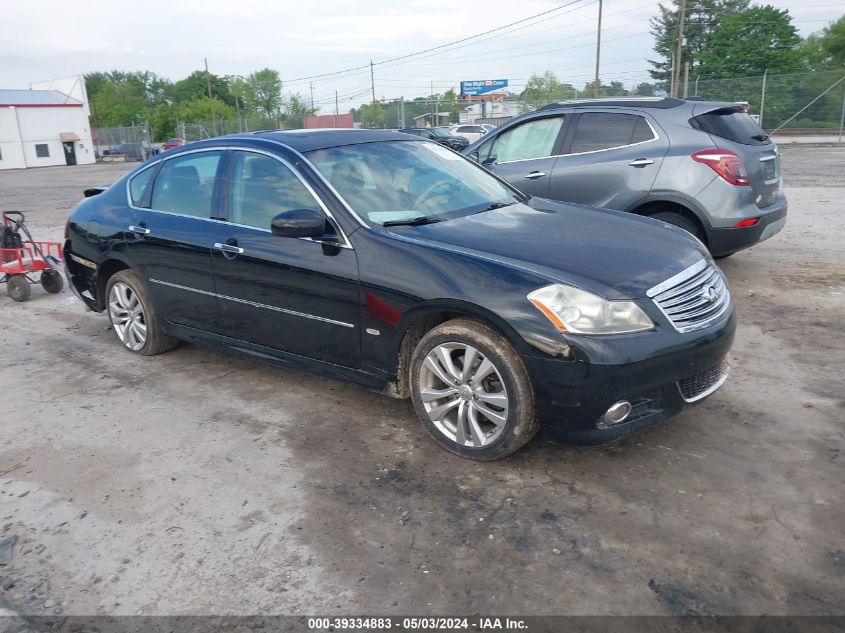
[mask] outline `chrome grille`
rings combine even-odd
[[[717,389],[723,384],[727,377],[729,368],[726,363],[722,362],[712,366],[698,373],[680,380],[677,384],[680,390],[682,396],[686,402],[694,402],[703,398]]]
[[[723,275],[712,263],[703,259],[683,271],[649,290],[646,295],[651,298],[676,329],[680,332],[688,332],[708,326],[724,314],[730,304],[730,293]]]

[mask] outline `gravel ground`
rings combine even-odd
[[[122,352],[104,316],[86,312],[69,292],[49,296],[36,287],[25,305],[0,296],[0,418],[0,607],[28,614],[480,613],[569,614],[845,614],[845,512],[842,505],[845,348],[845,149],[790,147],[782,150],[790,213],[786,229],[772,240],[720,262],[730,281],[740,314],[731,377],[724,387],[701,405],[657,428],[608,447],[559,449],[536,440],[506,461],[483,464],[464,461],[436,447],[416,419],[411,405],[351,386],[190,345],[151,359]],[[0,172],[0,205],[28,212],[37,237],[59,239],[67,215],[86,186],[109,183],[127,168],[123,164]]]

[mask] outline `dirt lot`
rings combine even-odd
[[[411,405],[340,383],[189,345],[157,358],[137,358],[121,350],[104,316],[86,312],[69,292],[48,296],[37,287],[26,305],[0,296],[0,585],[0,606],[30,614],[468,613],[575,614],[845,614],[845,528],[843,450],[845,443],[845,148],[790,148],[783,150],[790,217],[786,230],[768,242],[723,261],[741,315],[729,381],[715,396],[667,424],[610,447],[558,449],[536,440],[509,460],[487,464],[466,462],[438,448],[415,418]],[[0,206],[27,211],[39,237],[60,238],[65,218],[86,185],[110,183],[126,167],[114,165],[0,172]]]

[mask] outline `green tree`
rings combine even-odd
[[[781,10],[769,5],[753,7],[724,18],[712,33],[708,50],[701,57],[701,65],[697,73],[702,78],[747,77],[761,75],[766,71],[770,74],[799,72],[803,68],[799,47],[801,39],[791,21],[788,10]]]
[[[655,95],[656,89],[655,84],[646,82],[643,82],[636,85],[632,93],[637,96],[641,96],[650,97]]]
[[[183,103],[179,104],[177,111],[179,119],[186,122],[207,122],[213,119],[220,120],[235,118],[236,114],[235,109],[217,98],[213,98],[209,101],[207,97],[199,97]]]
[[[828,63],[832,66],[845,66],[845,15],[823,29],[821,37],[821,45],[828,58]]]
[[[362,126],[368,128],[381,128],[385,126],[386,118],[385,109],[379,101],[371,104],[365,104],[360,107],[358,112]],[[406,114],[407,117],[407,109]]]
[[[523,91],[520,95],[520,99],[525,100],[531,107],[539,107],[546,104],[573,98],[577,96],[578,92],[576,88],[572,85],[567,83],[563,83],[558,80],[554,72],[547,70],[542,75],[534,74],[530,77]]]
[[[309,106],[303,94],[297,93],[293,93],[288,96],[284,103],[283,121],[285,126],[290,129],[295,129],[303,127],[305,117],[314,115],[317,110]]]
[[[278,71],[267,68],[249,74],[246,81],[250,102],[256,111],[266,117],[278,117],[282,107],[282,83]]]
[[[688,0],[684,30],[686,45],[682,50],[680,66],[683,70],[686,62],[690,61],[690,76],[694,76],[701,59],[709,48],[712,34],[721,21],[728,16],[747,9],[750,0]],[[658,4],[658,14],[651,19],[651,33],[655,39],[654,51],[661,57],[657,60],[648,60],[654,68],[649,71],[653,79],[661,83],[663,88],[668,90],[670,82],[673,55],[676,51],[679,20],[679,10],[680,0],[671,0],[670,4]]]
[[[170,101],[178,104],[192,101],[203,97],[208,98],[208,84],[210,80],[212,97],[216,98],[230,106],[234,107],[234,101],[227,79],[202,70],[198,70],[193,72],[185,78],[174,83],[166,90],[166,95]]]

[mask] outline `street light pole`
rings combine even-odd
[[[681,0],[679,15],[678,32],[677,51],[675,57],[673,72],[673,97],[677,97],[680,92],[680,81],[681,77],[680,72],[683,57],[682,52],[684,37],[684,26],[686,7],[686,0]]]
[[[599,98],[600,86],[599,74],[600,64],[601,32],[602,10],[602,0],[599,0],[598,5],[597,41],[596,48],[596,55],[594,87],[594,96]]]

